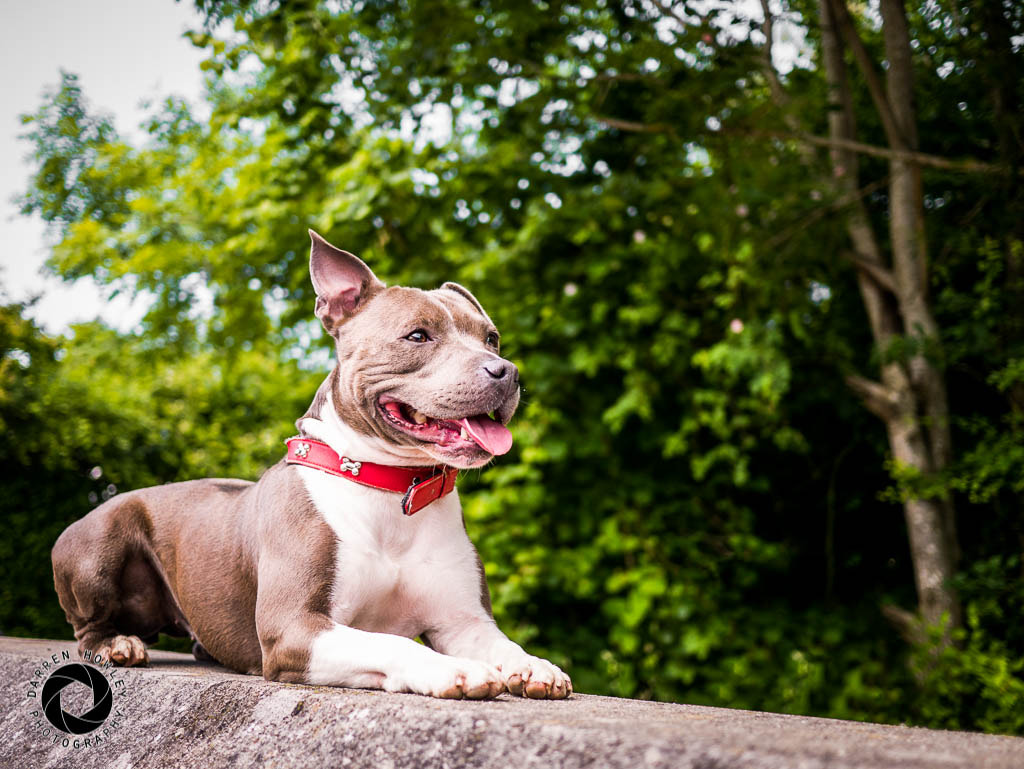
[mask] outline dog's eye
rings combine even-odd
[[[430,341],[430,337],[424,329],[416,329],[405,337],[405,339],[413,342],[420,343]]]
[[[497,348],[499,344],[499,339],[498,335],[494,332],[488,332],[486,339],[486,344],[492,347]]]

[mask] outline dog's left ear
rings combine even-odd
[[[467,289],[459,284],[452,282],[445,282],[440,288],[445,290],[449,290],[459,294],[468,300],[480,313],[488,322],[492,321],[480,303],[472,293]]]
[[[308,230],[311,238],[310,272],[313,285],[317,295],[315,309],[315,314],[322,322],[329,333],[354,314],[370,297],[384,286],[365,263],[354,255],[331,245],[313,230]]]

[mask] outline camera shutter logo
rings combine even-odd
[[[41,701],[44,715],[49,723],[60,730],[73,735],[84,735],[100,727],[111,713],[113,702],[113,697],[110,684],[100,671],[92,666],[80,663],[71,663],[62,666],[53,671],[42,686]],[[64,710],[61,702],[61,694],[65,688],[75,683],[80,683],[90,688],[93,696],[93,706],[85,712],[75,715]]]

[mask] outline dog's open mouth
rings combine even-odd
[[[388,421],[408,433],[421,440],[437,444],[447,449],[459,449],[477,447],[492,455],[506,454],[512,446],[513,438],[509,430],[499,421],[487,414],[482,414],[455,419],[442,419],[430,417],[404,403],[396,401],[380,401],[380,410]]]

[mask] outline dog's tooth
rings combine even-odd
[[[464,426],[461,430],[460,436],[462,440],[468,440],[469,437],[467,431],[465,427]]]
[[[418,424],[424,424],[428,421],[428,417],[417,410],[414,410],[412,414],[414,421]]]

